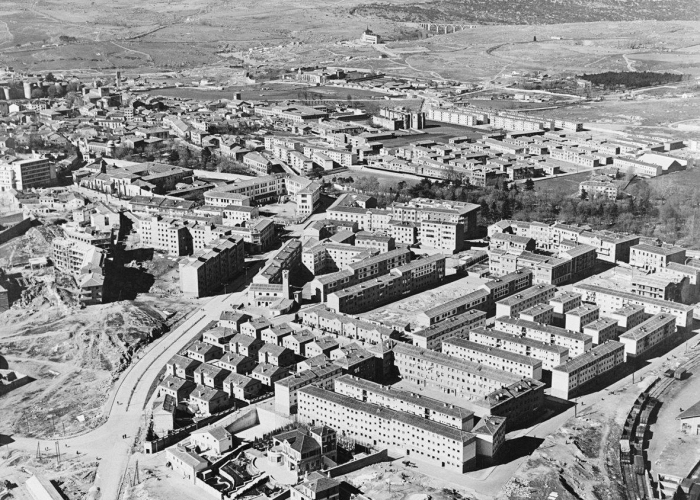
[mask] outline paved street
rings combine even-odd
[[[108,417],[105,424],[83,435],[59,440],[63,455],[74,456],[78,453],[87,460],[100,459],[95,485],[101,490],[101,500],[117,500],[120,481],[129,464],[130,454],[129,449],[144,423],[143,410],[147,403],[149,389],[168,359],[185,347],[200,330],[210,321],[219,317],[220,312],[244,300],[244,291],[231,294],[215,296],[192,315],[176,329],[150,346],[140,359],[121,376],[105,405],[105,413]],[[37,439],[13,436],[14,442],[10,447],[32,453],[37,449]],[[42,451],[46,445],[53,449],[53,442],[43,441],[40,445]],[[122,439],[122,435],[127,435],[129,439]]]

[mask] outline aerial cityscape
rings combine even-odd
[[[0,9],[0,500],[700,500],[700,219],[700,78],[700,11],[696,1],[460,0],[315,1],[293,0],[170,0],[144,4],[123,0],[5,0]]]

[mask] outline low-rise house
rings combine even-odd
[[[190,441],[199,451],[212,451],[217,455],[221,455],[232,449],[233,443],[232,435],[223,427],[217,426],[209,429],[196,431],[190,435]]]

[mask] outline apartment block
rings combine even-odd
[[[579,196],[587,196],[591,199],[598,198],[606,198],[613,201],[618,197],[618,186],[610,182],[590,180],[579,183]]]
[[[426,117],[428,120],[448,123],[465,126],[472,126],[484,123],[479,118],[477,114],[455,108],[440,108],[431,106],[427,108]]]
[[[485,345],[462,338],[452,337],[442,341],[442,353],[475,363],[536,380],[542,380],[542,362],[532,357]]]
[[[488,311],[489,307],[489,291],[482,289],[478,289],[461,297],[456,298],[441,305],[428,309],[418,314],[416,321],[418,326],[426,328],[430,327],[445,321],[455,316],[462,315],[473,310]]]
[[[476,435],[406,413],[396,411],[313,386],[299,390],[299,420],[314,425],[326,425],[352,438],[358,443],[381,449],[387,449],[392,453],[408,456],[412,460],[423,462],[455,472],[462,473],[473,469],[476,463]]]
[[[524,310],[518,314],[518,318],[524,320],[538,323],[551,324],[553,317],[554,306],[541,303]]]
[[[489,328],[478,327],[471,330],[468,337],[470,341],[494,348],[499,349],[529,357],[542,362],[542,369],[549,370],[565,362],[569,357],[569,352],[568,348],[557,345],[534,340],[527,337],[522,337]]]
[[[297,413],[298,407],[298,391],[313,384],[315,386],[328,390],[333,390],[334,384],[334,380],[343,375],[343,369],[336,364],[327,361],[324,365],[297,373],[292,374],[275,382],[274,385],[275,411],[282,415],[289,416]]]
[[[670,262],[666,267],[659,271],[659,276],[669,277],[673,278],[675,282],[679,282],[686,278],[688,279],[688,283],[696,288],[700,283],[700,269],[689,265],[680,264],[675,262]]]
[[[594,345],[599,345],[611,340],[617,340],[619,336],[618,325],[617,320],[607,317],[602,317],[588,324],[583,327],[583,333],[590,336]]]
[[[551,395],[564,399],[569,399],[580,393],[584,387],[594,381],[598,381],[608,375],[625,362],[625,345],[619,342],[610,340],[596,346],[592,350],[565,363],[556,367],[552,371],[552,380]]]
[[[606,231],[585,231],[579,235],[578,242],[584,244],[594,247],[596,250],[597,259],[608,263],[625,262],[629,262],[630,252],[631,248],[639,243],[639,237],[634,235],[623,235]]]
[[[536,247],[536,243],[534,239],[527,237],[506,233],[495,233],[490,236],[489,249],[500,249],[508,251],[520,252],[527,251],[534,251]]]
[[[387,275],[376,278],[339,290],[328,295],[327,304],[329,308],[335,311],[350,314],[355,314],[375,308],[409,294],[417,292],[440,283],[444,280],[445,272],[445,256],[435,255],[422,259],[416,260],[408,264],[392,269]]]
[[[634,327],[640,324],[646,320],[648,316],[645,312],[645,307],[641,305],[628,304],[616,310],[605,313],[605,317],[612,319],[617,322],[617,331],[618,335],[625,332]]]
[[[693,306],[689,306],[674,302],[657,299],[642,297],[636,294],[629,292],[607,288],[602,286],[579,283],[574,286],[574,291],[581,294],[585,301],[594,303],[599,306],[601,310],[601,314],[605,316],[620,309],[624,306],[629,305],[636,305],[643,306],[645,314],[654,315],[660,313],[668,313],[673,315],[676,319],[676,326],[684,328],[691,326],[693,318]]]
[[[513,272],[496,278],[479,287],[489,293],[488,302],[490,309],[499,300],[510,296],[526,289],[532,286],[534,278],[532,270],[527,269],[520,269]]]
[[[659,165],[654,164],[641,161],[632,158],[616,157],[613,160],[613,166],[619,170],[627,173],[631,173],[640,177],[651,178],[656,177],[663,174],[663,168]]]
[[[659,247],[646,244],[638,244],[630,248],[630,265],[634,267],[641,268],[653,272],[666,267],[672,262],[680,264],[685,264],[686,256],[686,252],[684,248],[678,247]]]
[[[178,256],[189,255],[193,250],[192,236],[190,232],[189,225],[184,221],[172,217],[152,216],[152,217],[141,219],[138,224],[138,232],[143,246],[167,251],[171,256]]]
[[[580,294],[569,292],[561,292],[549,301],[549,303],[553,308],[553,323],[557,326],[564,326],[565,318],[566,313],[581,306],[582,302]]]
[[[385,234],[376,232],[361,231],[355,234],[355,246],[363,248],[374,249],[380,252],[387,252],[395,249],[395,241],[393,237]]]
[[[438,249],[448,253],[455,253],[461,251],[464,247],[464,224],[460,223],[445,221],[424,220],[420,222],[420,239],[421,247],[426,247]]]
[[[406,333],[412,340],[412,345],[425,349],[436,350],[440,350],[443,340],[454,336],[467,334],[472,328],[476,328],[485,325],[487,313],[482,310],[470,309],[465,312],[451,317],[420,330]]]
[[[672,314],[664,313],[658,313],[642,323],[632,328],[619,336],[619,341],[624,344],[625,354],[628,359],[642,356],[649,351],[675,335],[676,331],[676,319]]]
[[[411,260],[411,251],[407,248],[401,248],[370,256],[345,265],[341,271],[316,277],[310,284],[312,293],[319,302],[327,302],[330,294],[386,275],[393,269],[409,264]],[[364,248],[363,252],[370,252]],[[336,257],[340,259],[342,255]]]
[[[447,404],[424,395],[387,386],[349,375],[344,375],[334,379],[334,391],[339,394],[390,409],[415,415],[437,423],[465,431],[471,431],[474,426],[474,412],[464,407],[457,406],[453,404]]]
[[[51,246],[51,259],[55,268],[65,273],[75,277],[92,272],[102,274],[102,268],[105,262],[106,254],[104,250],[89,244],[63,238],[53,238]]]
[[[568,348],[570,357],[576,357],[588,351],[592,348],[592,338],[582,333],[568,330],[549,325],[545,325],[508,317],[497,317],[495,324],[496,329],[513,335],[517,335],[530,338],[537,341],[544,342]]]
[[[211,295],[242,272],[245,265],[245,253],[243,239],[230,237],[208,245],[204,248],[195,252],[192,256],[183,258],[179,264],[180,287],[183,294],[196,297],[201,297]]]
[[[655,273],[650,275],[637,275],[632,277],[632,293],[645,297],[673,301],[680,295],[680,288],[675,278],[668,275],[664,275]]]
[[[554,285],[540,284],[531,287],[511,296],[496,302],[496,317],[505,316],[517,317],[523,311],[537,304],[543,303],[547,302],[554,297],[557,289]]]
[[[0,191],[8,191],[12,189],[19,191],[28,190],[33,188],[50,186],[56,182],[56,174],[54,165],[49,159],[39,155],[32,155],[32,157],[19,159],[13,157],[7,164],[4,160],[0,162]]]
[[[419,386],[437,389],[447,393],[470,400],[477,399],[499,389],[505,385],[511,384],[520,380],[520,376],[483,366],[444,354],[401,343],[394,348],[395,365],[402,379],[409,381]]]
[[[584,304],[570,311],[565,314],[565,329],[577,332],[582,332],[584,326],[598,319],[600,315],[600,308],[594,305],[588,304]]]

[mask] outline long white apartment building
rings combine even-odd
[[[503,316],[505,317],[497,317],[495,324],[496,329],[513,335],[517,335],[527,337],[537,341],[558,345],[569,349],[569,357],[577,357],[592,348],[592,341],[591,337],[579,332],[576,332],[553,326],[536,323]]]
[[[507,316],[516,317],[521,312],[535,305],[547,302],[555,296],[557,290],[557,286],[546,284],[540,284],[531,287],[511,296],[496,302],[496,317]]]
[[[463,313],[449,318],[426,328],[406,333],[412,340],[412,344],[417,347],[433,350],[440,350],[443,340],[457,335],[461,335],[469,332],[472,328],[476,328],[485,325],[487,313],[481,310],[471,309]]]
[[[429,106],[426,111],[426,119],[433,121],[448,123],[465,126],[473,126],[483,123],[483,122],[476,113],[471,112],[457,108],[441,108]]]
[[[456,298],[445,303],[426,310],[419,314],[416,321],[418,325],[426,328],[437,325],[451,318],[465,313],[471,310],[477,309],[485,311],[488,309],[488,304],[489,294],[487,290],[478,289],[461,297]]]
[[[668,313],[658,313],[647,320],[624,333],[620,335],[619,340],[625,347],[625,355],[629,358],[635,358],[641,356],[670,338],[676,334],[676,318],[672,315]]]
[[[503,387],[516,382],[523,377],[505,372],[441,353],[423,349],[406,344],[400,343],[394,348],[395,364],[402,379],[407,380],[419,386],[436,388],[450,394],[463,397],[467,399],[477,399]]]
[[[466,431],[471,431],[474,426],[474,412],[466,408],[452,404],[446,404],[441,401],[417,393],[394,388],[349,375],[343,375],[334,380],[334,388],[335,392],[363,401],[397,411],[409,413],[447,426]]]
[[[476,436],[472,433],[451,427],[410,414],[393,410],[313,386],[300,389],[298,396],[299,402],[298,407],[299,421],[313,425],[326,425],[362,444],[381,449],[388,449],[390,453],[406,456],[413,460],[423,462],[455,472],[462,473],[473,469],[476,463]]]
[[[660,313],[668,313],[673,315],[676,319],[676,326],[684,328],[689,327],[692,323],[694,306],[658,299],[642,297],[634,293],[583,283],[576,283],[573,288],[575,292],[580,293],[585,301],[594,303],[599,306],[603,316],[618,310],[624,306],[629,305],[639,305],[644,307],[645,313],[652,315]]]
[[[475,363],[479,363],[499,370],[538,380],[542,379],[542,361],[530,356],[524,355],[474,342],[464,338],[452,337],[443,341],[442,348],[443,353]]]
[[[663,170],[662,166],[637,160],[633,158],[619,157],[615,157],[613,160],[613,166],[622,171],[628,173],[632,173],[640,177],[652,178],[663,174]]]
[[[527,337],[520,337],[511,334],[488,328],[479,327],[471,330],[469,334],[469,340],[476,343],[528,357],[541,361],[543,370],[550,370],[559,365],[565,362],[569,359],[569,350],[561,346],[533,340]]]
[[[611,340],[598,345],[588,352],[554,368],[552,372],[551,396],[568,399],[578,394],[586,385],[593,381],[599,380],[624,363],[625,359],[625,344]]]

